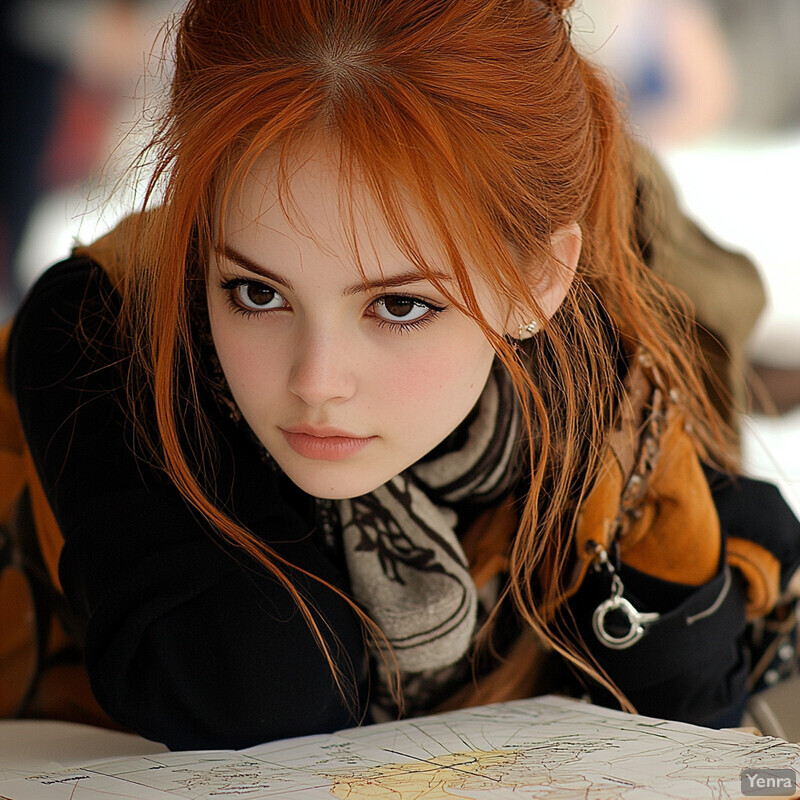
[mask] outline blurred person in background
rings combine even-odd
[[[134,116],[130,106],[160,19],[176,4],[162,0],[0,0],[0,97],[3,116],[0,131],[0,320],[11,314],[30,279],[18,270],[18,255],[31,214],[39,200],[58,189],[86,184],[91,174],[101,169],[117,136],[121,120]]]
[[[712,9],[697,0],[584,0],[574,22],[578,40],[582,41],[585,53],[600,63],[618,79],[620,95],[634,129],[656,149],[688,142],[718,131],[729,119],[736,95],[734,66],[726,38]]]

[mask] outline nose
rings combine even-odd
[[[356,389],[356,376],[353,369],[353,348],[339,338],[323,332],[315,334],[307,333],[301,335],[295,344],[288,385],[289,391],[311,407],[319,407],[329,403],[341,403],[352,397]]]

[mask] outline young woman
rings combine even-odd
[[[727,566],[723,532],[700,460],[729,464],[722,426],[706,397],[686,304],[647,268],[638,238],[634,160],[604,77],[571,47],[564,2],[532,0],[191,0],[179,20],[171,101],[144,161],[155,172],[141,213],[44,275],[19,313],[10,345],[9,374],[33,461],[65,541],[60,558],[60,582],[80,624],[85,662],[95,697],[116,722],[176,748],[241,746],[272,738],[326,731],[381,718],[566,688],[646,712],[711,724],[736,722],[744,699],[745,581]],[[796,546],[785,548],[765,609],[800,559]],[[735,517],[723,523],[739,538],[758,538]],[[725,482],[714,497],[741,495]]]

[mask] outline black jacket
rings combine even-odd
[[[121,409],[119,358],[112,328],[119,301],[102,269],[84,259],[72,259],[55,266],[40,279],[18,314],[9,349],[9,383],[17,401],[26,438],[65,541],[59,569],[63,590],[85,625],[85,659],[95,697],[117,722],[173,748],[240,747],[275,738],[335,730],[357,724],[363,712],[366,687],[365,650],[359,621],[344,601],[316,582],[292,576],[331,628],[325,634],[346,680],[356,685],[350,710],[334,687],[331,672],[288,593],[243,556],[220,542],[162,473],[133,455],[130,428]],[[344,572],[313,535],[313,501],[262,462],[256,446],[210,401],[207,406],[220,448],[216,484],[231,493],[231,507],[238,518],[290,562],[342,588],[348,584]],[[75,335],[79,318],[86,336]]]

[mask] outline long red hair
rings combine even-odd
[[[410,197],[445,248],[458,289],[450,298],[481,325],[510,373],[525,412],[531,485],[511,552],[509,590],[520,614],[573,662],[602,678],[543,618],[539,607],[553,605],[560,592],[558,577],[568,557],[574,513],[593,482],[620,395],[616,336],[608,336],[609,319],[623,341],[644,346],[668,384],[682,395],[699,441],[709,452],[724,456],[721,430],[704,392],[687,304],[652,275],[643,263],[635,235],[635,181],[630,150],[611,89],[600,71],[577,53],[570,41],[565,2],[537,0],[190,0],[177,25],[174,77],[168,109],[142,161],[155,170],[144,206],[159,206],[159,213],[143,216],[132,245],[123,327],[136,340],[132,398],[148,385],[156,402],[157,432],[149,447],[187,500],[227,537],[274,574],[294,597],[333,667],[324,622],[297,591],[291,578],[293,568],[214,505],[197,476],[205,461],[200,452],[187,452],[183,408],[187,394],[177,392],[177,373],[196,374],[189,310],[204,283],[206,255],[214,244],[215,217],[255,160],[269,148],[281,156],[280,189],[289,196],[289,154],[322,135],[340,152],[343,199],[356,180],[366,183],[401,249],[435,284],[435,265],[427,264],[403,212]],[[557,269],[549,250],[551,234],[576,220],[583,231],[583,251],[573,287],[559,312],[545,324],[527,357],[489,327],[476,303],[466,263],[479,270],[501,299],[536,309],[530,277],[522,274],[511,251],[546,269]],[[544,563],[555,578],[543,587],[535,580]],[[344,692],[348,681],[333,671]]]

